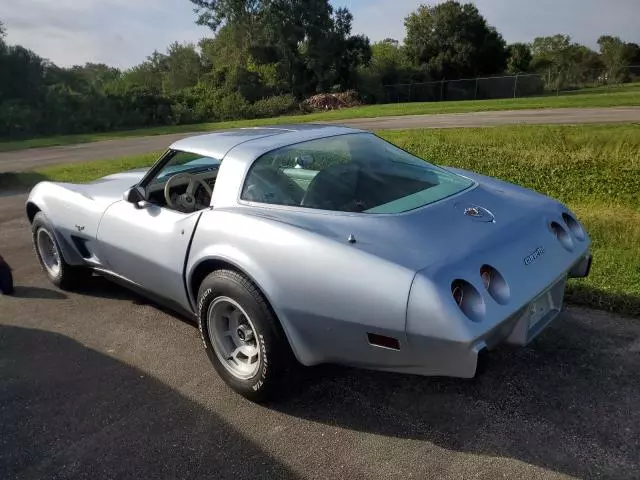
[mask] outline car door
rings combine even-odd
[[[169,150],[147,174],[140,184],[127,193],[128,198],[112,204],[105,212],[98,228],[97,238],[103,257],[103,265],[112,272],[138,285],[146,291],[177,303],[189,311],[190,307],[183,279],[184,266],[190,242],[202,212],[209,208],[210,198],[205,205],[179,205],[173,194],[171,207],[166,197],[165,187],[171,191],[171,184],[181,176],[214,177],[221,160],[183,151]],[[138,192],[134,199],[129,195]]]
[[[192,236],[202,212],[184,213],[147,203],[144,208],[138,208],[133,204],[123,200],[115,203],[107,209],[100,224],[97,237],[108,269],[152,293],[176,302],[185,308],[190,309],[183,279],[185,260]]]

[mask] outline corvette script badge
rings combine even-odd
[[[544,250],[542,247],[538,247],[529,255],[524,258],[524,264],[528,266],[529,265],[539,258],[540,256],[544,254]]]

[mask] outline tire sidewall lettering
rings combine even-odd
[[[278,333],[272,324],[273,319],[264,300],[256,289],[251,287],[251,283],[235,272],[224,271],[210,273],[200,286],[196,306],[197,319],[201,338],[207,355],[217,372],[230,387],[250,400],[259,401],[269,398],[274,392],[286,371],[282,373],[279,366],[279,342],[283,341],[278,337]],[[250,317],[254,330],[261,364],[253,377],[244,379],[239,378],[229,372],[228,368],[222,363],[213,346],[216,339],[211,337],[215,332],[210,333],[207,326],[208,320],[208,309],[215,299],[224,295],[234,300],[246,311],[246,315]],[[273,365],[270,357],[272,348],[274,351]]]
[[[200,333],[201,339],[203,343],[205,349],[208,349],[208,344],[206,336],[204,329],[204,325],[206,320],[203,310],[204,305],[211,302],[208,301],[214,289],[208,288],[201,296],[200,301],[198,307],[198,325]]]

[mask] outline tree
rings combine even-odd
[[[190,0],[196,7],[195,12],[198,16],[196,24],[207,26],[215,33],[219,28],[225,24],[245,25],[249,26],[259,15],[265,7],[267,1],[263,0]]]
[[[450,0],[435,6],[422,5],[405,19],[407,52],[412,62],[425,68],[433,78],[445,78],[449,79],[499,73],[504,71],[507,58],[506,43],[494,27],[489,26],[476,7],[470,3],[464,4]]]
[[[532,59],[532,55],[530,46],[524,43],[513,43],[508,46],[508,51],[507,72],[512,73],[524,73],[529,71]]]
[[[89,62],[81,66],[78,65],[74,66],[69,69],[62,69],[77,79],[75,84],[82,83],[86,86],[84,89],[89,88],[97,90],[103,90],[106,85],[119,79],[122,73],[118,68],[112,67],[102,63],[91,63]],[[76,86],[75,89],[83,89],[83,87]],[[65,83],[72,83],[68,81]]]
[[[35,102],[40,94],[45,83],[44,78],[45,71],[48,63],[34,52],[19,45],[7,47],[6,53],[0,59],[0,98],[9,99],[22,99]]]
[[[640,66],[640,46],[635,43],[626,43],[626,49],[625,56],[627,60],[627,64],[631,66]]]
[[[173,92],[190,87],[195,86],[199,81],[202,70],[201,60],[194,44],[174,42],[168,48],[164,61],[165,69],[163,77],[163,91],[168,92]]]
[[[571,40],[568,35],[556,34],[556,35],[544,37],[536,37],[531,45],[532,57],[532,68],[538,71],[546,70],[550,73],[552,69],[556,75],[562,68],[566,67],[570,60],[570,54]]]
[[[626,62],[626,56],[628,52],[626,44],[618,37],[604,35],[599,38],[597,42],[600,48],[600,52],[602,60],[608,71],[609,80],[619,81],[622,73],[622,67],[624,67]]]
[[[404,48],[397,40],[391,39],[387,39],[374,43],[371,47],[372,55],[369,65],[369,69],[380,77],[382,84],[387,85],[399,83],[407,80],[407,73],[411,67]]]
[[[595,77],[598,71],[602,66],[597,53],[585,46],[572,42],[570,36],[561,34],[551,36],[535,38],[531,46],[533,57],[531,64],[531,69],[544,74],[549,88],[562,88],[573,85],[577,85],[587,82],[591,82]]]
[[[0,20],[0,55],[4,55],[6,52],[7,46],[4,40],[4,38],[6,35],[6,30],[3,23]]]
[[[214,67],[215,78],[227,77],[232,71],[254,81],[256,76],[281,92],[294,93],[299,97],[311,92],[349,88],[357,82],[355,72],[358,66],[368,61],[371,55],[369,42],[366,37],[351,35],[352,15],[346,8],[334,9],[328,0],[189,0],[197,6],[198,22],[209,26],[218,36],[207,43],[203,53],[207,63],[213,65],[220,56],[211,54],[222,47],[230,53],[235,65],[230,69]]]
[[[163,76],[166,70],[165,56],[156,51],[151,56],[147,57],[147,60],[139,64],[124,72],[121,81],[123,87],[127,88],[130,86],[139,86],[154,92],[161,92],[163,88]]]

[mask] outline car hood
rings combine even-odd
[[[558,220],[565,209],[560,203],[532,191],[495,179],[456,169],[449,170],[475,180],[475,185],[461,193],[427,206],[401,214],[340,214],[316,211],[262,210],[259,214],[306,229],[347,244],[350,236],[356,241],[349,246],[415,271],[458,263],[463,264],[474,258],[484,258],[486,262],[501,263],[507,256],[521,265],[524,258],[540,247],[553,246],[559,243],[548,227],[550,220]],[[465,210],[478,208],[483,215],[476,217],[465,214]]]
[[[118,200],[121,200],[124,192],[139,182],[148,170],[148,168],[141,168],[106,176],[86,184],[56,183],[85,197],[102,204],[108,205]]]

